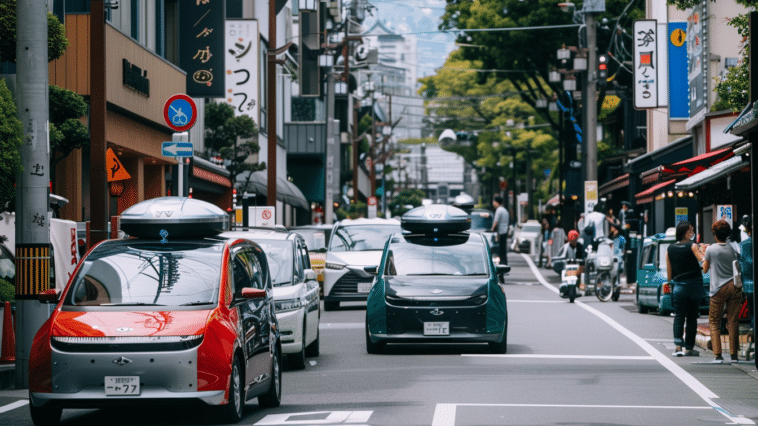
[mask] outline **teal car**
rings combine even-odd
[[[651,309],[656,309],[661,316],[668,316],[675,310],[672,301],[672,286],[668,283],[667,276],[666,255],[669,245],[675,242],[675,228],[669,228],[666,233],[660,233],[644,239],[637,267],[637,280],[636,301],[638,313],[646,313]],[[710,285],[709,274],[705,273],[703,277],[704,295],[700,305],[701,312],[707,312],[709,308],[709,298],[708,294]]]
[[[505,353],[507,349],[507,329],[508,319],[505,293],[498,282],[498,275],[509,272],[510,267],[505,265],[494,266],[489,245],[481,234],[464,232],[471,226],[469,216],[460,209],[443,205],[428,205],[410,211],[402,217],[402,226],[406,233],[394,233],[385,244],[380,265],[364,267],[365,272],[375,276],[367,301],[366,324],[366,344],[368,353],[381,353],[387,343],[486,343],[493,353]]]

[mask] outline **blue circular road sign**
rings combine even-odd
[[[197,118],[197,107],[193,100],[188,96],[184,94],[177,94],[170,97],[167,101],[164,107],[164,118],[169,127],[178,132],[183,132],[193,127]]]

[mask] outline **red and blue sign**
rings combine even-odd
[[[164,118],[168,126],[177,132],[183,132],[193,127],[197,119],[198,112],[195,102],[188,96],[184,94],[175,94],[168,99],[164,107]]]

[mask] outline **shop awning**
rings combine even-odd
[[[689,191],[709,183],[723,178],[732,173],[750,165],[749,161],[743,160],[741,156],[736,156],[723,161],[716,165],[679,182],[675,186],[675,190]]]
[[[637,204],[641,204],[648,203],[653,201],[657,193],[664,191],[670,186],[672,186],[676,181],[676,179],[672,179],[665,182],[658,184],[639,193],[635,195],[635,197]]]
[[[545,206],[557,206],[561,203],[560,202],[559,194],[555,194],[546,202]]]
[[[685,174],[688,177],[703,171],[725,160],[734,156],[732,148],[728,147],[702,154],[695,157],[672,164],[662,166],[662,172],[665,176],[676,177],[680,177]]]
[[[605,195],[618,189],[624,188],[629,186],[629,180],[631,174],[627,173],[612,180],[602,185],[598,188],[600,196]]]
[[[310,205],[298,187],[292,183],[282,178],[277,178],[277,192],[276,196],[278,201],[281,201],[294,207],[306,210],[310,210]],[[243,185],[247,182],[247,187],[242,190],[249,192],[256,192],[263,195],[267,194],[267,170],[250,173],[249,171],[243,172],[236,176],[237,183]],[[250,178],[248,182],[248,175]]]

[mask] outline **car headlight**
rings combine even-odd
[[[346,266],[345,264],[330,262],[325,262],[325,268],[328,269],[340,270],[345,268]]]
[[[301,308],[302,306],[300,299],[286,299],[288,300],[275,301],[275,308],[276,312],[284,312],[296,310]]]

